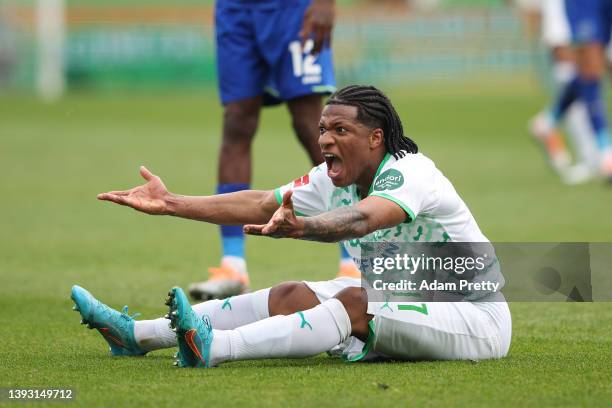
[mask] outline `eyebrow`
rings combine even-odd
[[[332,119],[328,122],[326,122],[322,117],[319,122],[320,125],[326,125],[332,127],[332,126],[343,125],[353,125],[352,121],[348,121],[347,119],[341,118],[336,118]]]

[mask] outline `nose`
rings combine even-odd
[[[321,150],[325,150],[330,147],[333,143],[333,139],[330,135],[329,132],[325,131],[325,132],[319,134],[318,142],[321,149]]]

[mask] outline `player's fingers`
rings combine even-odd
[[[243,226],[243,232],[250,235],[262,235],[262,230],[264,226],[265,225],[259,225],[249,224]]]
[[[302,46],[303,47],[306,41],[307,41],[311,34],[313,29],[313,25],[311,19],[307,16],[306,16],[301,30],[299,34]]]
[[[125,197],[123,196],[113,194],[109,193],[102,193],[96,197],[100,200],[113,202],[122,205],[129,205]]]
[[[278,221],[273,220],[267,224],[263,227],[261,231],[262,235],[271,235],[278,231],[280,222]]]
[[[142,205],[142,203],[137,199],[126,196],[113,195],[109,195],[107,201],[111,201],[117,204],[130,207],[136,209],[141,209]]]
[[[107,192],[109,193],[101,193],[97,195],[97,199],[101,200],[110,201],[113,196],[115,196],[116,195],[111,192]]]
[[[318,55],[323,46],[324,41],[325,39],[324,35],[325,29],[322,25],[317,25],[314,32],[315,36],[314,37],[314,42],[313,49],[311,53],[313,55]]]
[[[331,47],[333,31],[333,27],[331,26],[329,26],[325,28],[324,39],[322,46],[322,48],[326,46]]]
[[[111,191],[106,193],[109,194],[122,196],[126,196],[130,194],[132,190],[124,190],[122,191]]]
[[[283,223],[285,219],[285,217],[283,213],[281,212],[276,212],[266,225],[279,225]]]
[[[143,178],[148,181],[152,180],[155,176],[144,166],[140,166],[140,173]]]
[[[288,209],[293,210],[293,206],[292,197],[293,191],[291,190],[287,190],[283,195],[282,205],[283,207]]]

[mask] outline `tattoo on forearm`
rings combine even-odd
[[[305,218],[304,233],[302,239],[326,242],[336,242],[348,239],[361,237],[367,233],[368,226],[366,216],[360,211],[354,207],[344,207],[313,217]]]

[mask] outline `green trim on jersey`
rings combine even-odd
[[[280,191],[280,187],[279,187],[274,190],[275,197],[277,201],[277,202],[280,206],[282,203],[282,195]]]
[[[368,195],[370,195],[371,194],[373,190],[374,184],[382,169],[390,158],[392,156],[387,152],[384,157],[379,166],[372,181],[372,183],[369,189]]]
[[[367,340],[365,344],[362,349],[362,352],[356,356],[349,358],[343,354],[341,358],[346,362],[356,362],[364,359],[371,350],[376,339],[375,330],[375,324],[373,319],[368,322],[369,334]]]
[[[280,191],[280,187],[279,187],[274,190],[274,194],[277,202],[279,205],[279,207],[282,203],[282,195]],[[310,216],[299,211],[295,210],[295,214],[299,216],[305,217],[309,217]]]
[[[389,195],[384,193],[379,193],[378,192],[370,194],[370,196],[375,196],[387,199],[395,203],[401,207],[407,215],[408,220],[407,218],[406,222],[410,222],[415,220],[416,218],[413,211],[404,203],[398,199]]]

